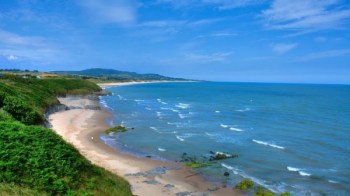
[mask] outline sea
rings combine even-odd
[[[215,182],[220,182],[232,187],[241,180],[247,178],[264,187],[276,193],[289,192],[293,195],[350,195],[350,85],[290,84],[205,82],[165,82],[112,87],[108,88],[112,95],[101,97],[101,103],[113,113],[113,117],[109,122],[111,126],[122,125],[128,128],[128,132],[106,135],[100,135],[104,142],[117,149],[141,157],[149,156],[155,159],[167,161],[183,161],[184,157],[188,157],[202,163],[207,162],[209,158],[217,153],[236,154],[238,158],[230,158],[211,162],[209,166],[196,169],[209,180]],[[224,172],[229,172],[229,176],[223,176]]]

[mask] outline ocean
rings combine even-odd
[[[212,153],[220,152],[230,154],[238,154],[237,158],[214,161],[210,166],[198,169],[208,180],[225,183],[229,186],[233,186],[245,177],[277,193],[287,191],[295,195],[350,195],[350,86],[346,85],[286,84],[195,82],[160,83],[142,84],[107,88],[114,95],[101,97],[101,103],[113,113],[113,117],[110,121],[111,125],[122,125],[128,127],[129,132],[100,136],[106,143],[120,150],[141,157],[150,156],[155,159],[171,161],[181,161],[185,152],[187,157],[192,157],[199,161],[205,162]],[[230,173],[229,178],[223,175],[226,170]]]

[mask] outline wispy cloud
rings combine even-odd
[[[215,37],[215,38],[222,37],[226,37],[235,36],[238,34],[232,33],[222,32],[218,32],[216,33],[209,34],[205,35],[200,35],[195,38],[196,39],[208,38]]]
[[[158,0],[157,3],[165,3],[170,4],[176,8],[189,8],[205,6],[214,6],[221,10],[232,9],[245,6],[257,4],[264,2],[266,1],[264,0]]]
[[[49,63],[59,56],[60,56],[61,52],[47,42],[44,38],[37,37],[25,36],[20,35],[6,31],[0,29],[0,55],[4,56],[7,60],[11,61],[18,60],[27,60],[45,62]]]
[[[99,22],[108,23],[113,23],[125,25],[126,24],[130,24],[136,21],[137,15],[137,8],[138,6],[136,2],[132,0],[82,0],[78,2],[86,9],[91,16],[93,20],[95,20]]]
[[[218,8],[223,10],[228,9],[232,9],[240,7],[248,6],[250,5],[259,4],[265,1],[263,0],[202,0],[203,3],[210,4],[218,6]]]
[[[343,56],[350,56],[350,49],[337,49],[335,50],[331,50],[319,52],[313,53],[311,53],[301,58],[300,60],[303,61],[313,60],[327,58],[331,58]]]
[[[141,37],[146,37],[152,41],[162,41],[170,39],[173,35],[177,34],[180,32],[184,32],[186,28],[187,29],[193,29],[213,24],[214,23],[222,21],[224,19],[217,18],[219,19],[211,19],[189,20],[165,20],[147,21],[134,25],[133,31],[129,34],[132,36]]]
[[[207,63],[218,62],[222,62],[227,60],[227,57],[231,56],[234,53],[232,52],[227,52],[225,53],[220,53],[206,54],[190,53],[185,55],[187,60],[198,63]]]
[[[287,43],[278,43],[276,44],[272,44],[271,47],[272,45],[272,50],[277,53],[279,54],[283,54],[295,48],[296,46],[297,48],[297,44],[295,43],[285,44]]]
[[[300,0],[295,1],[285,0],[274,0],[270,7],[262,12],[262,16],[265,20],[267,28],[278,29],[288,29],[312,31],[316,31],[335,28],[340,28],[349,23],[350,15],[350,10],[341,6],[341,0],[306,0],[308,1]]]

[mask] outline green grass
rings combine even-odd
[[[28,188],[17,185],[16,184],[0,183],[0,196],[31,196],[35,195],[48,196],[49,194]]]
[[[92,164],[87,160],[72,146],[68,144],[51,130],[34,124],[41,124],[43,120],[43,114],[46,107],[52,104],[58,103],[56,96],[67,94],[82,94],[89,93],[100,90],[98,86],[88,81],[77,79],[45,79],[41,80],[35,79],[26,79],[15,76],[8,76],[0,79],[0,195],[116,195],[132,195],[129,184],[123,179],[103,169]]]

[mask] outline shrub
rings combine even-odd
[[[290,196],[292,195],[288,192],[285,192],[281,193],[281,196]]]
[[[11,116],[12,115],[2,109],[0,109],[0,121],[6,121],[10,122],[11,121],[15,121],[15,119]]]
[[[127,130],[127,128],[123,126],[119,126],[121,125],[113,127],[112,127],[105,130],[106,135],[107,134],[115,132],[126,132]]]
[[[248,179],[245,179],[243,180],[236,185],[235,188],[241,190],[247,190],[253,187],[254,186],[254,182]]]
[[[43,117],[37,112],[32,108],[27,105],[22,101],[14,97],[8,96],[4,98],[4,105],[3,110],[4,110],[10,114],[17,120],[25,124],[30,125],[38,124],[42,122],[43,122]]]
[[[272,192],[261,186],[259,186],[257,190],[253,195],[254,196],[273,196],[276,195]]]
[[[130,191],[128,183],[118,177],[113,175],[106,171],[93,165],[80,155],[78,151],[69,144],[65,143],[63,139],[50,130],[37,126],[26,126],[18,122],[0,122],[0,183],[12,183],[32,188],[49,193],[51,195],[62,195],[67,194],[74,190],[79,196],[81,191],[91,194],[96,192],[96,195],[115,195],[116,190],[121,193],[117,195],[130,195]],[[98,182],[98,186],[94,185],[94,182]]]

